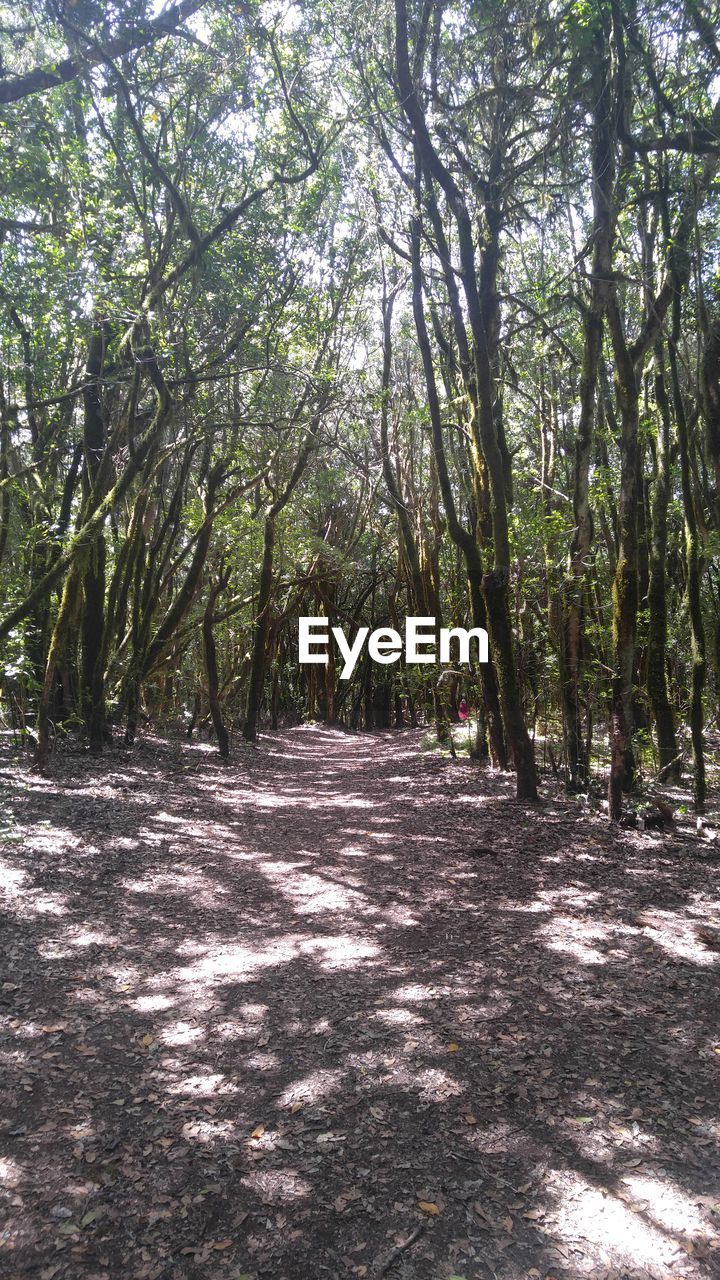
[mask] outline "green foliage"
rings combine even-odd
[[[100,585],[103,690],[110,717],[127,716],[139,671],[150,713],[187,708],[204,681],[200,626],[211,585],[228,571],[215,611],[222,695],[231,717],[240,717],[254,635],[266,516],[276,508],[264,712],[331,717],[362,721],[374,696],[411,695],[429,715],[436,670],[397,668],[345,690],[298,668],[293,632],[299,613],[320,611],[344,625],[392,625],[414,608],[412,575],[382,474],[379,438],[380,405],[388,406],[390,460],[416,545],[427,596],[452,624],[470,621],[467,567],[449,531],[411,295],[409,225],[421,217],[420,264],[448,478],[458,520],[476,541],[485,571],[493,567],[491,494],[474,432],[472,394],[429,203],[431,184],[455,281],[462,282],[457,222],[437,176],[414,191],[410,120],[397,91],[393,6],[385,0],[309,5],[203,5],[180,38],[167,37],[113,58],[94,53],[156,11],[142,0],[52,8],[36,0],[20,7],[16,39],[0,30],[4,79],[77,57],[80,73],[66,83],[0,106],[0,337],[4,554],[0,567],[5,619],[59,563],[62,571],[3,640],[4,680],[20,687],[28,715],[36,711],[75,533],[105,500],[108,507],[74,561],[84,578],[60,648],[62,680],[51,681],[55,723],[71,726],[80,715],[92,570]],[[719,589],[709,568],[720,554],[717,513],[698,376],[708,323],[718,308],[717,184],[710,186],[686,246],[677,227],[687,190],[696,191],[712,148],[698,155],[681,139],[688,120],[697,136],[713,122],[713,56],[681,6],[640,3],[623,38],[605,0],[575,0],[568,6],[495,0],[485,5],[409,6],[410,51],[431,141],[469,208],[484,324],[493,344],[490,376],[495,428],[505,453],[511,571],[510,606],[528,719],[541,683],[557,699],[562,615],[577,517],[577,437],[596,231],[593,197],[593,114],[605,68],[627,67],[627,138],[615,137],[610,288],[626,335],[641,334],[668,266],[691,251],[693,271],[680,303],[679,394],[688,414],[705,626],[717,628]],[[617,569],[622,441],[616,392],[617,350],[605,315],[588,483],[593,535],[582,582],[582,694],[604,714],[614,665],[611,592]],[[673,404],[666,575],[670,626],[668,665],[675,703],[685,707],[689,675],[683,499]],[[638,465],[647,499],[641,530],[636,672],[641,677],[650,627],[646,582],[659,415],[648,359],[639,369]],[[382,298],[396,290],[389,385],[382,393]],[[98,379],[102,439],[95,456],[88,438],[88,383]],[[101,374],[86,373],[93,337],[102,330]],[[152,435],[164,393],[171,407]]]

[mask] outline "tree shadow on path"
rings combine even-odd
[[[270,735],[227,768],[205,749],[145,745],[97,764],[86,757],[57,759],[53,777],[40,780],[7,765],[17,784],[1,857],[4,894],[1,1058],[5,1083],[0,1184],[6,1226],[0,1244],[0,1274],[11,1276],[282,1280],[385,1275],[423,1280],[486,1277],[711,1277],[719,1268],[717,956],[699,942],[693,926],[713,918],[716,871],[676,837],[615,831],[560,799],[532,808],[511,800],[512,780],[419,752],[419,733],[352,735],[307,727]]]

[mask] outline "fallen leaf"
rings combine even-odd
[[[421,1210],[421,1211],[430,1216],[438,1216],[441,1211],[436,1203],[420,1200],[418,1202],[418,1206]]]
[[[447,1052],[454,1053],[459,1051],[459,1043],[451,1042],[447,1047]]]
[[[252,1132],[250,1136],[251,1138],[256,1140],[260,1138],[264,1134],[266,1130],[266,1126],[263,1124],[259,1124]]]

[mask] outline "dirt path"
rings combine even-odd
[[[718,954],[698,942],[693,925],[717,919],[717,868],[693,840],[612,831],[559,800],[533,810],[510,799],[510,782],[419,751],[419,734],[364,736],[302,728],[271,736],[226,769],[204,748],[145,746],[97,764],[82,756],[55,761],[53,776],[39,782],[5,763],[3,782],[21,779],[4,826],[2,987],[4,1095],[0,1189],[6,1226],[0,1241],[0,1274],[5,1277],[219,1280],[313,1280],[328,1277],[482,1278],[711,1277],[720,1262]]]

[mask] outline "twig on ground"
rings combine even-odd
[[[385,1275],[393,1264],[401,1254],[415,1243],[425,1229],[425,1223],[420,1223],[403,1242],[393,1248],[385,1256],[381,1255],[376,1264],[375,1274],[376,1280],[378,1280]]]

